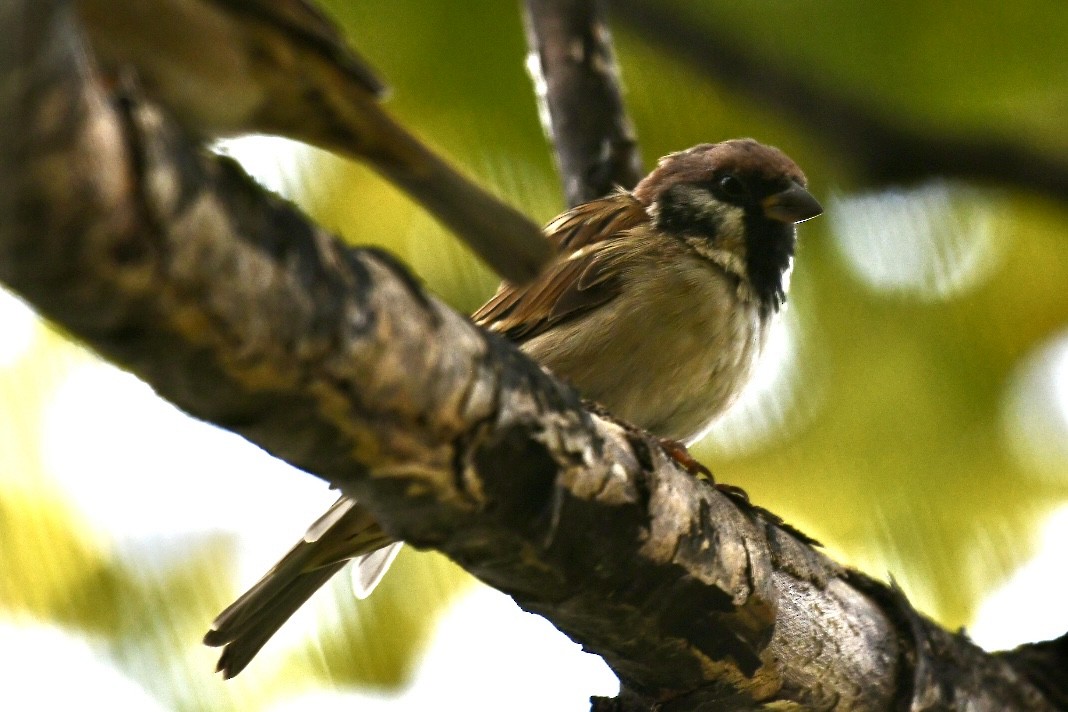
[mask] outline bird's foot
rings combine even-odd
[[[683,442],[669,438],[660,438],[659,443],[664,452],[687,471],[691,476],[714,483],[713,473],[704,465],[696,460]]]
[[[669,438],[660,438],[659,442],[664,451],[690,474],[698,479],[707,481],[724,494],[734,500],[746,505],[750,504],[749,496],[745,490],[737,486],[724,483],[717,483],[711,471],[704,465],[695,459],[683,443]]]

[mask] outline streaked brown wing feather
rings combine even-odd
[[[503,282],[495,295],[473,314],[472,318],[478,324],[518,342],[533,338],[553,325],[575,317],[614,298],[618,293],[618,284],[611,266],[611,243],[625,232],[648,221],[649,217],[642,205],[628,193],[621,192],[577,206],[554,220],[546,228],[546,236],[558,247],[559,257],[536,280],[520,288]]]
[[[641,203],[629,192],[619,191],[608,196],[581,204],[562,214],[550,222],[545,229],[546,236],[563,256],[595,243],[613,239],[623,231],[648,221],[649,217]]]

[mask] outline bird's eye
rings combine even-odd
[[[740,179],[731,174],[726,174],[718,179],[718,187],[726,197],[740,200],[746,198],[748,194],[744,184]]]

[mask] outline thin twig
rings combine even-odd
[[[525,0],[525,16],[529,51],[528,66],[535,84],[543,126],[556,155],[568,204],[572,206],[607,194],[616,186],[632,188],[644,174],[633,128],[623,105],[619,75],[610,34],[595,0]]]

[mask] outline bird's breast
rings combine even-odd
[[[623,281],[622,293],[609,303],[580,318],[524,343],[523,350],[573,385],[585,397],[597,401],[618,416],[661,436],[691,443],[737,398],[748,379],[766,338],[767,326],[755,304],[739,293],[737,278],[701,258],[672,259],[670,268],[661,260],[637,261]]]

